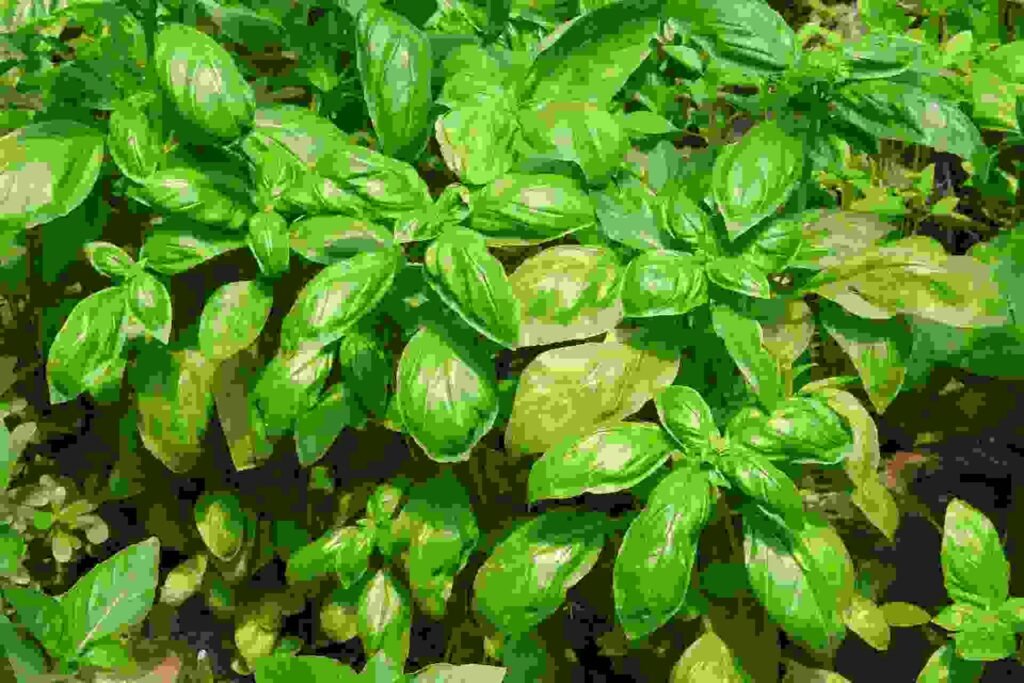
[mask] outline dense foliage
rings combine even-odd
[[[946,510],[939,562],[951,604],[934,616],[917,604],[879,599],[862,548],[895,540],[905,503],[889,480],[877,423],[897,398],[942,369],[1001,379],[1024,379],[1022,171],[1024,167],[1024,11],[992,1],[805,5],[784,17],[764,0],[307,0],[32,1],[1,5],[0,222],[4,288],[34,334],[8,334],[0,442],[0,643],[14,680],[216,681],[231,675],[175,621],[194,603],[232,628],[230,670],[258,681],[565,681],[564,658],[537,635],[580,583],[598,575],[615,619],[606,647],[656,650],[672,683],[839,680],[834,653],[850,636],[885,651],[895,627],[951,632],[918,667],[918,681],[978,681],[985,663],[1013,657],[1024,625],[1024,598],[1010,596],[1010,566],[992,520],[953,493]],[[101,437],[94,452],[28,457],[85,414]],[[446,623],[448,646],[413,656],[423,619]],[[129,504],[145,518],[143,535],[112,528],[104,514]],[[665,652],[657,632],[691,621],[682,648]],[[323,645],[354,642],[359,657],[328,657]],[[291,629],[315,619],[316,639]]]

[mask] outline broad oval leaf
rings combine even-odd
[[[344,384],[338,383],[331,387],[323,397],[310,409],[298,417],[295,426],[295,443],[299,464],[304,467],[312,465],[323,457],[340,434],[345,428],[360,423],[364,417],[351,389]]]
[[[426,282],[444,303],[481,334],[508,348],[515,348],[519,337],[520,313],[519,306],[501,263],[488,251],[485,240],[480,234],[468,229],[453,226],[442,233],[428,248],[424,257],[424,273]]]
[[[640,66],[650,52],[649,41],[658,33],[660,8],[656,3],[647,3],[643,6],[633,3],[614,3],[596,9],[573,20],[564,30],[552,32],[539,46],[541,51],[534,60],[528,77],[527,96],[533,103],[556,99],[567,100],[592,101],[603,108],[625,84],[630,75]]]
[[[706,631],[686,649],[673,668],[669,683],[746,683],[749,677],[726,644],[714,631]]]
[[[888,319],[898,313],[907,313],[955,327],[1001,326],[1007,319],[1006,303],[995,280],[992,267],[973,257],[948,255],[940,243],[929,237],[918,235],[868,249],[824,270],[805,285],[805,291],[813,291],[835,302],[856,316],[873,319]]]
[[[614,252],[602,247],[586,247],[575,245],[559,245],[546,249],[526,259],[509,277],[509,282],[519,304],[521,315],[519,346],[536,346],[582,339],[604,333],[616,326],[623,317],[621,299],[619,295],[623,270]]]
[[[312,407],[323,390],[333,362],[334,352],[321,346],[312,345],[297,351],[279,351],[265,367],[253,390],[252,399],[261,417],[268,436],[279,436],[291,431],[296,419]]]
[[[82,123],[71,121],[54,120],[31,124],[0,137],[0,226],[17,229],[34,227],[68,214],[82,203],[90,193],[99,175],[104,149],[104,140],[100,132]]]
[[[199,222],[236,231],[243,229],[250,213],[249,209],[223,190],[217,180],[196,168],[181,166],[158,170],[132,189],[132,196],[145,204],[173,213],[181,214]]]
[[[212,38],[191,26],[171,23],[164,26],[155,36],[154,59],[161,85],[183,118],[209,134],[225,142],[231,141],[243,134],[252,126],[255,110],[255,96],[252,88],[246,81],[230,54]]]
[[[803,235],[800,222],[790,217],[770,221],[765,225],[748,234],[753,238],[742,250],[742,260],[766,274],[771,274],[783,271],[795,257],[802,245]]]
[[[959,499],[953,499],[946,508],[941,553],[941,561],[946,591],[955,602],[963,602],[987,609],[998,607],[1007,599],[1009,587],[1009,566],[997,532],[991,521],[981,512]]]
[[[326,265],[351,257],[361,252],[376,251],[391,249],[395,241],[390,231],[380,225],[364,219],[343,215],[321,215],[304,217],[291,224],[291,249],[309,261]]]
[[[711,312],[712,324],[715,335],[722,339],[730,356],[734,361],[748,384],[767,408],[772,409],[781,397],[782,385],[778,360],[768,352],[763,343],[763,332],[758,321],[742,314],[728,305],[712,305]]]
[[[629,146],[629,139],[613,115],[593,104],[576,101],[555,100],[543,103],[533,108],[521,110],[519,114],[524,140],[540,154],[573,162],[579,166],[591,184],[600,184],[607,181],[611,173],[622,161]]]
[[[249,217],[247,243],[263,275],[273,278],[282,274],[288,270],[291,252],[290,247],[290,239],[287,222],[281,215],[275,212],[258,212]]]
[[[256,281],[239,281],[222,285],[209,296],[200,317],[198,334],[200,351],[210,359],[221,360],[228,358],[251,345],[259,335],[267,321],[273,304],[271,289],[264,284]]]
[[[718,470],[745,496],[762,507],[764,511],[776,515],[789,526],[799,527],[804,515],[803,501],[793,481],[782,471],[761,455],[735,447],[732,447],[714,462]]]
[[[473,185],[482,185],[492,181],[509,171],[515,159],[515,147],[520,138],[519,124],[511,105],[506,98],[496,98],[483,104],[459,107],[438,118],[435,124],[435,135],[445,164],[462,182]]]
[[[163,283],[150,273],[140,272],[130,278],[125,285],[125,298],[129,312],[140,321],[147,334],[165,344],[169,343],[172,319],[172,304],[170,295]]]
[[[80,654],[91,644],[116,632],[123,627],[136,625],[145,617],[154,602],[158,580],[160,541],[154,536],[145,541],[129,546],[93,568],[60,597],[70,651],[74,655]]]
[[[714,160],[712,187],[715,199],[724,217],[730,237],[735,239],[766,218],[784,204],[798,184],[803,169],[804,159],[802,141],[784,131],[776,121],[759,121],[740,141],[725,148]]]
[[[601,428],[584,438],[570,437],[546,452],[530,469],[528,489],[530,502],[553,498],[572,498],[586,492],[598,494],[614,492],[630,488],[649,476],[666,462],[675,447],[657,424],[637,422],[624,422],[619,424]]]
[[[534,244],[547,242],[595,223],[594,209],[587,194],[575,180],[561,175],[545,174],[510,174],[499,178],[472,193],[470,198],[471,208],[469,227],[484,235],[490,244],[498,246]]]
[[[844,45],[843,51],[849,65],[848,80],[866,80],[891,78],[904,72],[921,57],[923,44],[906,36],[872,32],[855,41]]]
[[[813,396],[794,396],[778,404],[771,414],[757,420],[745,420],[742,427],[731,430],[732,442],[758,453],[769,460],[804,464],[808,463],[837,464],[845,455],[851,444],[851,437],[841,418],[830,408],[826,400]]]
[[[167,574],[162,586],[159,599],[161,603],[177,607],[182,604],[199,590],[208,567],[208,556],[204,553],[200,553],[179,564]]]
[[[807,515],[800,526],[787,530],[752,510],[744,515],[744,554],[751,588],[770,615],[789,635],[820,651],[845,636],[845,628],[841,616],[849,604],[853,590],[853,564],[842,541],[831,526],[816,514]]]
[[[227,493],[219,494],[206,493],[196,503],[194,509],[195,524],[200,536],[207,547],[213,555],[222,560],[229,561],[241,550],[246,533],[246,519],[239,500],[235,495]]]
[[[662,358],[652,352],[617,342],[582,344],[545,351],[532,360],[521,375],[505,435],[506,447],[513,452],[543,452],[557,445],[569,436],[582,436],[604,426],[618,422],[638,411],[660,389],[672,383],[678,371],[679,360]]]
[[[329,530],[316,539],[291,553],[287,560],[286,577],[289,584],[295,584],[312,581],[335,573],[342,587],[346,589],[352,587],[362,578],[369,568],[369,561],[374,545],[374,535],[371,528],[362,524],[354,526],[345,526]]]
[[[670,243],[670,237],[662,220],[660,200],[653,196],[648,188],[638,182],[633,183],[611,183],[603,187],[591,189],[589,193],[596,216],[599,234],[608,240],[639,250],[666,249]]]
[[[132,257],[119,247],[109,242],[97,241],[87,243],[84,247],[84,251],[93,268],[101,274],[112,278],[123,279],[128,277],[136,263]]]
[[[366,652],[371,656],[382,651],[393,661],[404,662],[408,654],[411,622],[411,604],[405,589],[385,570],[379,570],[366,585],[359,602],[358,619],[358,632]]]
[[[139,257],[146,260],[146,266],[163,275],[175,275],[189,270],[224,253],[244,247],[246,243],[241,239],[222,234],[201,224],[195,224],[185,227],[161,227],[148,235],[141,248]]]
[[[125,102],[111,113],[108,125],[107,146],[114,161],[120,171],[128,178],[140,183],[158,170],[163,160],[164,153],[158,133],[146,112]]]
[[[604,543],[607,519],[602,513],[555,510],[518,524],[494,549],[482,565],[474,580],[475,605],[478,612],[505,634],[514,635],[526,633],[554,613],[564,601],[567,590],[580,581],[595,565]]]
[[[505,679],[508,669],[503,667],[475,664],[454,665],[443,663],[437,663],[415,672],[409,683],[502,683]]]
[[[672,385],[664,389],[655,396],[655,404],[660,421],[666,432],[691,456],[698,456],[714,446],[721,436],[709,406],[699,392],[688,386]]]
[[[947,642],[936,650],[929,658],[917,678],[915,683],[974,683],[980,678],[984,666],[983,662],[971,662],[963,660],[956,655],[955,644]]]
[[[625,315],[629,317],[646,317],[684,314],[708,302],[708,287],[703,263],[697,256],[680,252],[668,251],[646,251],[632,260],[627,267],[622,286],[622,298]]]
[[[353,669],[333,658],[324,656],[311,656],[275,655],[257,659],[254,665],[255,683],[287,683],[297,681],[308,681],[312,683],[355,683],[360,679]]]
[[[409,498],[391,527],[391,536],[407,549],[400,557],[407,571],[412,596],[423,610],[436,618],[443,617],[457,574],[465,567],[477,545],[480,533],[467,491],[450,470],[417,486],[409,492]]]
[[[471,450],[492,427],[497,416],[498,406],[497,386],[491,369],[484,368],[463,355],[443,337],[427,327],[422,327],[409,341],[402,353],[398,364],[396,401],[404,427],[430,458],[440,462],[453,462],[467,459]]]
[[[850,604],[843,615],[844,623],[874,649],[880,651],[884,651],[888,649],[891,637],[890,626],[882,609],[874,602],[854,591]]]
[[[395,364],[393,355],[384,347],[384,341],[373,331],[356,329],[345,334],[339,343],[338,356],[342,379],[348,385],[348,390],[363,408],[371,414],[381,417],[386,413],[395,376]]]
[[[712,490],[706,474],[694,468],[683,467],[666,476],[652,492],[644,509],[629,525],[615,560],[613,578],[613,592],[617,618],[630,639],[644,637],[669,621],[683,605],[688,589],[699,536],[710,515],[712,503]]]
[[[707,278],[712,282],[722,288],[752,297],[766,299],[771,297],[771,289],[765,272],[742,257],[722,257],[711,260],[707,265],[706,270]]]
[[[356,56],[365,102],[383,152],[391,156],[414,159],[422,149],[432,101],[430,76],[433,66],[430,45],[426,35],[402,15],[371,3],[358,15],[356,25]]]
[[[881,415],[899,393],[906,375],[906,363],[911,351],[912,337],[910,330],[900,320],[878,321],[859,318],[828,302],[822,302],[819,311],[819,318],[824,328],[846,353],[855,366],[870,400],[876,411]]]
[[[62,403],[73,399],[83,392],[91,389],[102,377],[110,365],[119,359],[126,339],[123,323],[126,307],[124,290],[119,287],[111,287],[92,294],[76,304],[55,337],[47,353],[46,373],[51,403]]]
[[[282,350],[295,350],[308,346],[322,347],[337,340],[361,318],[371,311],[390,289],[402,260],[402,254],[396,248],[374,252],[364,252],[343,261],[326,266],[302,289],[282,324],[281,343]]]
[[[797,53],[795,35],[782,16],[767,3],[760,0],[740,0],[728,3],[720,3],[713,0],[669,0],[665,4],[664,13],[693,28],[695,41],[713,55],[713,64],[717,66],[721,63],[744,75],[744,83],[749,81],[751,73],[764,76],[780,73],[793,64]]]

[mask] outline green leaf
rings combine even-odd
[[[741,428],[730,430],[732,442],[761,455],[769,460],[802,463],[836,464],[844,457],[851,444],[851,438],[842,421],[823,398],[812,396],[795,396],[777,404],[771,414],[761,419],[745,421]]]
[[[481,366],[439,334],[428,327],[422,327],[410,340],[403,351],[398,364],[396,402],[402,417],[403,426],[431,459],[440,462],[465,461],[473,448],[493,426],[498,410],[497,386],[492,370]]]
[[[510,246],[543,243],[595,224],[594,210],[584,189],[574,180],[564,176],[549,174],[509,174],[501,177],[471,193],[469,227],[484,235],[492,246]]]
[[[1006,319],[1006,305],[994,280],[991,267],[970,256],[949,256],[939,242],[924,236],[913,236],[882,246],[877,246],[821,272],[806,285],[806,291],[814,291],[860,317],[875,319],[887,319],[898,313],[907,313],[956,327],[977,327],[1003,324]]]
[[[200,553],[184,561],[169,572],[164,580],[159,599],[161,603],[177,607],[199,591],[208,566],[208,558],[206,554]]]
[[[328,265],[362,252],[390,250],[394,244],[394,239],[390,231],[380,225],[364,219],[345,215],[319,215],[300,218],[291,225],[291,248],[305,259],[317,263]]]
[[[872,32],[844,45],[843,52],[849,66],[848,80],[864,80],[887,79],[905,72],[921,58],[923,44],[906,36]]]
[[[50,401],[55,404],[71,400],[94,386],[113,363],[119,360],[126,338],[122,323],[126,308],[124,290],[119,287],[111,287],[92,294],[76,304],[55,337],[48,351],[46,370]]]
[[[31,641],[23,638],[15,627],[5,615],[0,614],[0,644],[6,654],[17,683],[33,683],[47,673],[47,665],[44,653]]]
[[[287,223],[283,217],[275,212],[260,212],[252,214],[248,222],[248,228],[247,243],[263,275],[273,278],[287,272],[290,260],[290,237]]]
[[[652,474],[664,465],[675,446],[656,423],[624,422],[619,424],[601,428],[584,438],[569,437],[543,455],[530,469],[528,492],[530,503],[549,498],[571,498],[586,492],[598,494],[614,492],[630,488]]]
[[[996,608],[1007,599],[1009,587],[1009,566],[996,530],[991,521],[982,513],[959,499],[954,499],[947,507],[944,522],[941,558],[945,588],[955,602],[964,602],[984,608]]]
[[[480,568],[474,581],[475,602],[477,611],[502,632],[509,635],[524,634],[553,614],[564,601],[567,590],[580,581],[595,566],[605,539],[606,517],[600,513],[553,510],[528,521],[518,523],[508,535],[498,543]]]
[[[669,0],[665,4],[664,15],[677,19],[694,32],[697,43],[712,53],[712,65],[721,62],[741,73],[748,83],[751,73],[767,75],[780,73],[796,61],[796,40],[793,32],[781,15],[761,0],[744,0],[728,3],[719,3],[714,0]]]
[[[773,223],[780,221],[795,224],[804,237],[804,241],[791,265],[795,268],[818,270],[835,266],[857,256],[886,237],[895,228],[874,214],[864,212],[844,211],[827,211],[812,209],[794,216],[777,219]]]
[[[724,217],[730,238],[735,239],[772,214],[785,203],[799,183],[804,163],[802,141],[786,132],[773,120],[759,122],[738,142],[728,146],[716,157],[713,169],[712,187],[715,199]]]
[[[27,550],[27,544],[19,532],[14,530],[8,523],[0,524],[0,576],[8,577],[17,574]],[[6,478],[10,475],[5,469],[5,463],[0,459],[0,492],[5,492],[7,487]]]
[[[791,636],[819,650],[841,640],[845,632],[841,617],[849,603],[853,590],[853,570],[851,560],[841,539],[832,528],[816,514],[805,515],[802,526],[786,530],[774,524],[768,517],[756,516],[752,511],[744,516],[744,552],[751,588],[773,619]]]
[[[148,268],[165,275],[173,275],[185,272],[203,263],[231,250],[242,248],[245,244],[243,240],[226,236],[201,224],[194,224],[188,228],[160,227],[147,237],[140,251],[139,258],[145,260]]]
[[[708,280],[722,288],[752,297],[766,299],[771,298],[771,290],[766,273],[743,257],[719,257],[708,262],[706,272]]]
[[[906,375],[906,359],[910,354],[912,339],[910,332],[899,320],[883,321],[865,320],[849,314],[839,307],[828,303],[819,308],[820,319],[823,326],[852,360],[875,410],[881,415],[898,394]]]
[[[231,56],[212,38],[191,26],[173,23],[164,25],[156,36],[153,58],[162,88],[183,118],[207,133],[224,142],[230,142],[245,133],[252,126],[256,106],[254,93]]]
[[[411,604],[405,591],[386,570],[379,570],[367,584],[360,598],[358,616],[358,628],[359,636],[367,653],[371,657],[378,652],[383,652],[393,661],[404,662],[408,654],[411,622]]]
[[[763,345],[763,332],[757,320],[746,316],[727,305],[714,303],[711,308],[712,323],[715,334],[724,342],[729,355],[737,365],[748,384],[766,408],[772,409],[781,398],[783,388],[779,371],[778,362]]]
[[[13,586],[9,586],[3,589],[3,598],[14,610],[17,615],[17,619],[46,650],[53,658],[65,658],[69,653],[70,641],[63,609],[59,600],[38,590]]]
[[[707,631],[688,646],[672,669],[670,683],[744,683],[750,679],[724,641],[712,631]]]
[[[680,130],[668,120],[653,112],[640,110],[632,112],[620,114],[617,118],[619,125],[633,137],[660,135],[676,133]]]
[[[416,672],[410,680],[410,683],[503,683],[508,669],[504,667],[491,666],[479,664],[471,664],[455,665],[443,663],[430,665]]]
[[[776,515],[790,527],[797,528],[801,526],[804,513],[802,498],[793,481],[770,461],[757,453],[734,447],[715,460],[716,467],[741,493],[762,507],[764,511]]]
[[[644,251],[627,265],[622,287],[622,298],[625,315],[629,317],[648,317],[684,314],[708,302],[708,287],[703,264],[699,257],[686,253],[660,250]]]
[[[218,558],[224,561],[231,561],[241,549],[245,538],[245,516],[238,498],[232,494],[216,494],[206,493],[196,503],[194,509],[195,524],[200,536],[208,549]]]
[[[375,416],[382,417],[386,412],[395,376],[395,364],[393,356],[385,347],[384,342],[377,333],[372,331],[355,329],[343,335],[338,348],[338,358],[341,369],[342,381],[346,383],[348,390],[362,408]]]
[[[541,154],[573,162],[579,166],[591,184],[601,184],[607,181],[610,175],[621,163],[629,146],[629,139],[613,115],[590,103],[560,99],[544,102],[537,106],[519,111],[519,119],[525,141]]]
[[[843,615],[844,623],[874,649],[880,651],[884,651],[888,649],[891,637],[890,626],[883,609],[872,601],[854,591],[850,604]]]
[[[528,77],[527,92],[530,101],[538,103],[549,100],[576,101],[590,101],[601,107],[606,106],[650,53],[649,41],[659,32],[659,7],[654,3],[621,2],[598,8],[577,18],[564,30],[549,35],[541,44],[541,51],[535,58]]]
[[[361,253],[346,260],[326,266],[301,290],[294,304],[282,322],[281,349],[290,351],[306,347],[321,347],[336,341],[361,318],[370,312],[389,290],[403,259],[401,252],[394,250]]]
[[[516,158],[515,149],[521,138],[520,125],[509,96],[498,96],[478,104],[461,106],[439,117],[435,123],[435,134],[440,151],[447,167],[465,184],[482,185],[492,182],[510,170]]]
[[[833,389],[819,392],[828,401],[829,407],[844,419],[852,432],[853,444],[843,462],[844,469],[855,487],[852,497],[854,503],[883,535],[891,541],[899,524],[900,511],[891,493],[880,483],[878,473],[881,456],[877,426],[865,407],[850,393]]]
[[[453,226],[443,232],[428,248],[424,257],[424,273],[426,282],[445,304],[480,333],[505,347],[515,349],[519,337],[520,317],[519,306],[501,263],[488,251],[485,240],[480,234],[465,228]]]
[[[196,168],[185,166],[177,166],[156,171],[137,186],[131,188],[129,195],[144,204],[165,211],[185,216],[201,223],[225,228],[232,231],[242,230],[251,210],[232,196],[218,180]]]
[[[803,234],[800,221],[787,217],[769,221],[748,234],[752,239],[743,249],[741,259],[766,274],[782,272],[790,263],[799,251],[803,241]]]
[[[1016,104],[1020,97],[1024,95],[1024,70],[1020,66],[1024,51],[1024,40],[1017,40],[1004,44],[985,54],[972,65],[971,94],[973,119],[983,128],[1024,133],[1016,111]]]
[[[84,245],[84,252],[91,265],[98,273],[114,279],[124,279],[130,276],[136,263],[132,257],[119,247],[109,242],[93,241]]]
[[[165,344],[169,343],[172,319],[172,304],[170,295],[163,283],[154,276],[146,272],[139,272],[128,279],[125,285],[125,298],[129,312],[140,321],[147,334]]]
[[[279,436],[291,431],[297,418],[314,406],[325,385],[333,362],[333,351],[320,347],[308,347],[304,350],[292,352],[279,351],[265,367],[253,390],[252,398],[263,421],[268,436]]]
[[[967,603],[955,603],[942,609],[931,621],[940,627],[948,631],[954,632],[959,630],[965,626],[969,621],[976,621],[980,613],[986,610]]]
[[[688,386],[672,385],[664,389],[655,396],[655,404],[660,421],[665,430],[684,450],[690,457],[697,457],[714,446],[721,436],[709,407],[698,391]]]
[[[234,644],[242,660],[251,667],[251,663],[272,654],[277,646],[281,630],[281,608],[276,602],[264,602],[248,608],[236,616],[234,632]]]
[[[887,602],[880,606],[886,622],[891,626],[896,627],[912,627],[927,624],[931,619],[930,614],[922,608],[909,602]]]
[[[1007,624],[1014,628],[1016,632],[1024,631],[1024,598],[1014,597],[1010,597],[1004,604],[1000,606],[998,612],[1001,619]]]
[[[203,354],[212,360],[224,360],[250,346],[258,337],[266,323],[273,304],[271,288],[257,281],[238,281],[223,285],[214,291],[207,300],[200,317],[198,333],[199,347]]]
[[[345,384],[339,383],[332,386],[318,402],[306,412],[298,417],[295,426],[295,445],[300,466],[307,467],[317,462],[324,457],[341,432],[347,427],[357,425],[363,416],[361,408],[355,401],[352,390]]]
[[[255,404],[252,388],[258,365],[252,354],[238,354],[219,362],[214,379],[214,398],[218,418],[225,437],[233,465],[238,472],[254,468],[266,461],[273,452],[273,445],[267,437],[265,423]]]
[[[301,680],[311,683],[356,683],[360,679],[353,669],[335,659],[324,656],[307,656],[276,655],[257,659],[254,665],[255,683],[288,683]]]
[[[356,57],[366,105],[383,152],[391,156],[410,159],[417,157],[425,141],[426,125],[432,102],[430,76],[433,66],[430,45],[426,35],[404,17],[375,4],[370,4],[357,16],[356,31]]]
[[[369,568],[369,559],[374,546],[373,530],[368,526],[362,524],[355,526],[346,526],[329,530],[317,539],[291,553],[287,561],[286,572],[286,579],[291,584],[313,581],[331,574],[335,574],[342,587],[347,589],[359,582]]]
[[[207,426],[212,405],[212,388],[217,365],[195,349],[170,352],[161,347],[145,347],[132,374],[137,397],[139,434],[145,447],[173,472],[180,473],[190,470],[201,452],[202,438]]]
[[[613,576],[613,590],[616,614],[628,637],[634,639],[646,636],[669,621],[683,605],[687,594],[699,535],[710,516],[712,504],[712,490],[706,474],[694,468],[680,468],[665,477],[652,492],[643,511],[630,523],[616,557]]]
[[[144,110],[126,101],[116,107],[110,116],[108,124],[107,147],[116,165],[124,176],[136,182],[142,182],[160,168],[163,162],[164,154],[159,133],[150,117],[153,112]]]
[[[81,654],[91,643],[116,632],[121,628],[139,623],[149,611],[155,599],[158,576],[159,541],[155,536],[145,541],[129,546],[94,567],[65,593],[60,598],[72,654]]]
[[[682,242],[691,250],[699,254],[703,253],[709,256],[717,256],[721,250],[709,216],[689,195],[685,184],[681,183],[667,195],[665,206],[666,227],[674,238]]]
[[[984,665],[979,662],[968,662],[957,657],[952,643],[947,643],[933,653],[916,679],[916,683],[974,683],[980,679]]]
[[[997,616],[991,613],[985,613],[978,622],[970,622],[962,629],[953,635],[958,657],[968,661],[996,661],[1013,656],[1017,648],[1016,636],[1011,626],[1000,621]]]
[[[809,346],[816,329],[812,309],[801,299],[772,299],[758,302],[753,310],[757,312],[762,328],[762,344],[778,361],[782,368],[792,367]]]
[[[622,319],[622,304],[619,296],[622,268],[614,252],[601,247],[586,247],[575,245],[556,245],[529,257],[509,276],[509,283],[520,307],[520,333],[517,347],[537,346],[583,339],[601,334],[615,327]]]
[[[413,598],[424,611],[435,618],[442,618],[451,595],[455,578],[464,569],[477,545],[480,534],[468,494],[449,469],[445,472],[412,489],[407,502],[392,525],[392,536],[408,550],[402,553],[401,560],[407,572]]]
[[[659,390],[672,383],[678,371],[679,360],[660,357],[656,353],[618,342],[588,343],[548,350],[539,355],[522,371],[505,436],[506,449],[517,453],[544,452],[572,436],[579,437],[620,421],[638,411]]]
[[[5,189],[0,202],[0,228],[25,229],[40,225],[66,215],[83,203],[98,179],[104,150],[103,136],[93,128],[75,121],[54,120],[31,124],[0,137],[0,185]]]
[[[609,240],[640,250],[669,248],[670,238],[662,224],[656,197],[650,195],[648,190],[639,184],[616,184],[612,183],[602,188],[591,190],[590,194],[597,220],[600,234]]]

